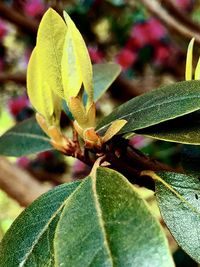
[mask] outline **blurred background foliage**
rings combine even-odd
[[[143,0],[139,1],[135,0],[128,1],[124,0],[67,0],[48,1],[36,0],[9,0],[0,2],[0,135],[13,125],[34,115],[34,111],[27,97],[26,90],[26,71],[29,58],[35,43],[37,28],[42,15],[49,6],[54,7],[61,15],[63,8],[70,14],[86,41],[92,62],[97,63],[113,61],[121,65],[122,71],[120,76],[97,104],[97,109],[99,118],[111,112],[114,107],[131,98],[160,86],[184,79],[185,59],[187,46],[192,34],[196,33],[197,41],[200,45],[200,30],[200,0],[157,0],[149,1]],[[56,151],[50,151],[17,159],[10,159],[12,163],[30,173],[32,177],[42,184],[48,183],[52,186],[84,177],[89,171],[89,167],[76,160],[65,158]],[[163,162],[178,168],[182,150],[180,145],[148,139],[141,136],[135,136],[129,140],[131,145],[145,153]],[[2,191],[0,191],[0,239],[14,219],[22,210],[18,203],[14,201]],[[171,246],[175,256],[177,266],[198,266],[179,249],[168,233]],[[148,200],[155,215],[159,217],[159,211],[155,205],[153,193],[147,190],[140,189],[140,193]],[[64,128],[67,123],[64,114],[61,123]],[[169,17],[165,18],[163,11],[168,13]],[[157,2],[156,8],[152,7],[154,2]],[[180,30],[180,26],[189,32]],[[198,48],[194,55],[198,56]],[[171,19],[176,22],[171,24]]]

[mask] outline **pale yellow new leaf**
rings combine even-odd
[[[192,80],[192,75],[193,67],[192,63],[193,63],[192,57],[193,59],[193,49],[195,37],[194,39],[193,37],[188,46],[186,61],[186,65],[185,78],[187,80]]]
[[[61,68],[61,64],[64,44],[65,38],[67,31],[67,27],[64,21],[60,15],[55,11],[51,8],[49,8],[43,17],[40,23],[37,36],[37,53],[39,58],[40,70],[43,78],[50,88],[57,94],[64,99],[64,94],[62,82]]]
[[[37,111],[39,113],[45,118],[48,124],[53,124],[58,125],[59,123],[61,109],[61,105],[59,97],[53,93],[53,92],[44,78],[42,74],[40,66],[37,52],[37,48],[34,48],[29,61],[27,73],[27,91],[30,101],[33,106]]]
[[[105,134],[102,138],[102,142],[104,143],[108,141],[109,140],[121,130],[127,122],[128,121],[121,119],[123,120],[118,120],[114,121],[111,125],[107,130]]]
[[[200,59],[199,57],[198,61],[195,71],[195,80],[200,80]]]
[[[42,74],[39,65],[37,55],[38,57],[36,48],[34,48],[29,61],[27,72],[27,90],[30,101],[34,108],[41,114],[46,118],[48,118],[52,116],[54,108],[53,105],[52,97],[52,93],[50,89],[47,85],[42,78]]]
[[[64,11],[64,17],[68,28],[66,36],[62,61],[62,77],[64,88],[64,92],[66,100],[69,101],[70,97],[76,97],[80,90],[83,82],[84,88],[88,95],[88,105],[92,104],[93,95],[92,72],[92,67],[91,62],[86,45],[80,33],[71,19],[68,14]]]

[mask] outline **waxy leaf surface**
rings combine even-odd
[[[169,267],[173,265],[164,234],[160,227],[144,202],[135,191],[133,186],[120,174],[112,170],[104,168],[98,168],[96,174],[91,177],[86,178],[82,183],[72,194],[68,200],[68,202],[62,212],[59,223],[56,229],[54,244],[55,248],[55,262],[56,266],[62,266],[85,267],[89,266],[100,267],[113,267],[111,266],[122,267],[137,266],[160,267],[164,266]]]
[[[158,202],[159,207],[163,218],[166,224],[180,246],[194,259],[200,264],[200,197],[200,184],[199,180],[195,177],[183,174],[163,172],[159,172],[159,176],[165,181],[166,185],[161,182],[157,181],[156,184],[156,195]]]
[[[6,267],[12,267],[16,266],[25,267],[43,266],[56,267],[60,266],[67,267],[87,267],[91,266],[98,267],[127,267],[132,266],[151,267],[170,267],[174,266],[169,250],[166,238],[161,227],[151,214],[147,205],[138,195],[131,184],[120,174],[114,171],[100,167],[80,183],[78,182],[62,185],[50,191],[42,196],[26,209],[15,221],[5,236],[0,246],[0,265]]]
[[[200,145],[200,115],[199,111],[197,111],[190,114],[177,118],[176,119],[164,122],[157,125],[146,128],[137,131],[135,132],[152,138],[161,140],[186,144]]]
[[[120,119],[124,119],[128,121],[126,125],[122,129],[118,134],[133,132],[139,129],[141,129],[172,119],[176,118],[200,109],[200,81],[185,81],[169,85],[161,87],[161,88],[144,94],[140,96],[136,97],[115,109],[112,113],[103,119],[100,123],[97,128],[100,134],[104,133],[111,123],[115,120]]]

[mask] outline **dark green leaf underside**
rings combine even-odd
[[[156,195],[163,219],[173,235],[181,247],[195,260],[200,263],[200,184],[199,180],[195,177],[190,176],[182,174],[162,172],[158,175],[167,182],[177,193],[176,194],[170,190],[160,182],[156,182]]]
[[[177,118],[173,120],[161,123],[157,125],[153,126],[137,131],[135,131],[139,134],[145,135],[156,139],[185,144],[189,144],[200,145],[200,115],[199,111]]]
[[[119,107],[101,121],[97,128],[100,134],[104,133],[109,126],[114,120],[119,119],[124,119],[128,121],[128,122],[122,129],[119,134],[132,132],[136,130],[145,128],[150,126],[155,125],[168,120],[176,118],[200,109],[200,81],[184,81],[173,84],[161,87],[161,88],[142,95],[134,98]]]
[[[13,127],[5,133],[0,137],[0,155],[11,156],[15,156],[17,157],[25,155],[39,152],[52,149],[52,147],[50,143],[50,139],[47,137],[39,126],[34,118],[31,118],[20,123]]]

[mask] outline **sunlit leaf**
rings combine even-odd
[[[64,44],[63,56],[62,61],[62,77],[64,88],[64,95],[67,101],[68,101],[70,97],[76,97],[81,89],[81,85],[83,82],[84,88],[87,93],[90,104],[92,102],[93,96],[92,73],[92,66],[88,51],[82,36],[76,27],[74,23],[66,12],[64,12],[64,16],[67,26],[67,32]]]

